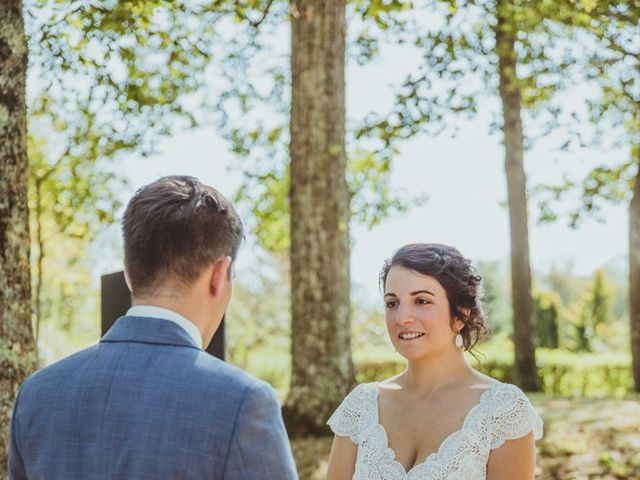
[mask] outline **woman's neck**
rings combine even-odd
[[[425,395],[472,380],[475,376],[475,371],[467,364],[461,351],[457,350],[449,350],[439,355],[422,358],[418,360],[409,360],[407,369],[398,380],[406,388]]]

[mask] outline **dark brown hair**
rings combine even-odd
[[[447,245],[418,243],[404,246],[395,253],[391,259],[385,262],[379,277],[380,287],[384,293],[387,276],[391,267],[400,266],[434,278],[440,283],[446,293],[450,309],[452,327],[454,319],[459,320],[465,324],[460,333],[463,339],[465,350],[470,351],[487,333],[486,318],[481,299],[482,294],[481,279],[471,262],[456,249]]]
[[[139,189],[130,201],[124,213],[122,224],[126,268],[134,295],[148,294],[152,290],[167,284],[180,288],[188,286],[202,271],[206,266],[222,256],[229,255],[234,260],[244,236],[242,222],[230,202],[212,187],[202,184],[198,179],[188,176],[167,176]]]

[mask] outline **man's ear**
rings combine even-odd
[[[230,277],[229,273],[230,273],[231,264],[232,260],[230,256],[224,256],[216,260],[211,267],[210,288],[211,293],[214,297],[218,297],[222,294],[223,287]]]
[[[125,266],[124,272],[125,282],[127,286],[130,293],[134,293],[133,292],[131,285],[131,282],[126,268]]]

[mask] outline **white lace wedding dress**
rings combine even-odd
[[[438,451],[431,454],[422,462],[416,465],[407,472],[395,458],[395,453],[388,445],[387,434],[378,419],[378,387],[376,382],[358,385],[346,398],[327,422],[336,435],[349,437],[358,446],[355,470],[353,480],[485,480],[487,464],[490,451],[503,445],[505,441],[520,438],[533,430],[535,440],[542,437],[542,421],[529,400],[519,388],[510,384],[500,383],[483,392],[478,403],[468,412],[461,429],[453,433],[443,441]]]

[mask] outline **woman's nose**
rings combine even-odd
[[[406,325],[412,323],[414,319],[412,312],[409,306],[403,306],[401,303],[396,310],[395,324],[400,325]]]

